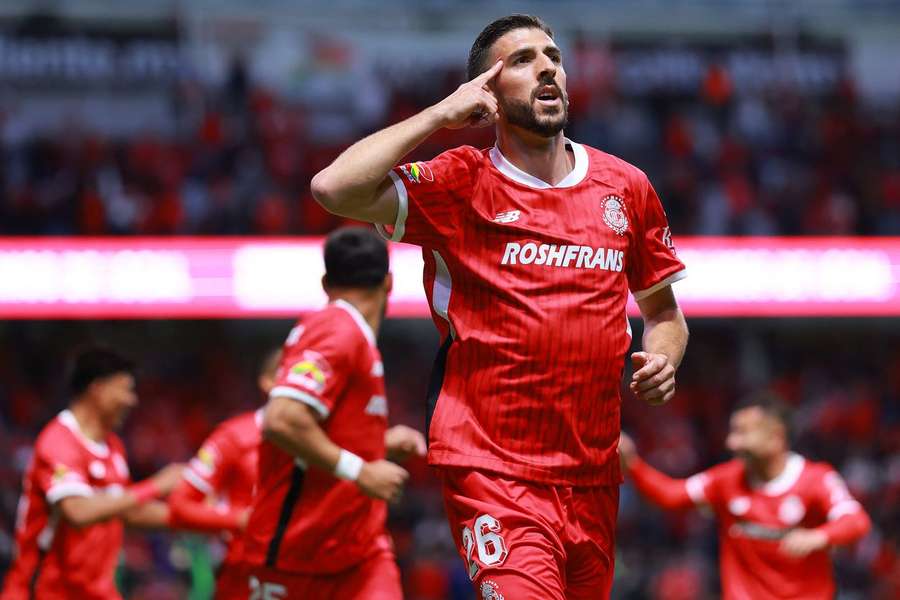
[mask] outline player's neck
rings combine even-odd
[[[79,429],[84,436],[90,440],[100,443],[104,442],[109,434],[109,430],[93,409],[82,401],[76,401],[68,408],[75,418]]]
[[[569,153],[566,148],[565,139],[562,132],[551,138],[543,138],[532,134],[515,132],[498,128],[498,135],[497,146],[505,158],[517,168],[551,185],[555,185],[561,181],[573,170],[575,165],[574,154]]]
[[[371,328],[375,335],[377,336],[383,316],[383,300],[377,295],[366,292],[357,292],[352,290],[348,290],[340,293],[330,296],[330,301],[341,300],[350,304],[360,313]]]
[[[784,451],[764,461],[759,461],[753,468],[753,474],[755,478],[761,481],[766,482],[772,481],[782,474],[786,468],[789,455],[789,452]]]

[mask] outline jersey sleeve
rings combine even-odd
[[[67,497],[82,496],[92,496],[93,490],[89,483],[88,464],[83,454],[77,446],[77,443],[63,436],[55,436],[51,438],[42,438],[35,450],[35,482],[50,504],[54,504]]]
[[[856,513],[862,511],[861,505],[854,499],[841,476],[832,468],[826,467],[818,481],[814,494],[814,500],[819,506],[829,522],[834,521],[845,515]]]
[[[629,286],[636,300],[640,300],[686,276],[685,266],[677,257],[666,215],[658,196],[646,176],[642,172],[638,180],[636,196],[640,199],[636,206],[638,214],[635,219],[634,247],[631,253],[632,258],[627,271]]]
[[[724,469],[723,465],[718,465],[695,474],[685,480],[685,488],[686,492],[696,506],[710,506],[714,511],[721,502],[722,495],[721,493],[722,481],[724,477]]]
[[[299,325],[292,330],[284,347],[282,360],[277,376],[276,385],[270,392],[269,397],[287,397],[306,404],[315,410],[321,420],[327,419],[341,396],[349,379],[353,374],[360,355],[359,344],[365,341],[352,330],[319,320],[309,326]]]
[[[235,443],[226,423],[215,430],[204,442],[183,473],[183,478],[196,489],[207,495],[212,495],[221,489],[222,483],[231,465],[240,459],[241,448]]]
[[[464,146],[447,151],[429,161],[408,163],[394,168],[390,173],[399,201],[396,221],[390,229],[381,225],[375,225],[381,235],[390,241],[401,241],[425,247],[440,246],[443,241],[453,236],[459,223],[461,208],[469,203],[473,185],[475,162],[480,155],[474,148]]]

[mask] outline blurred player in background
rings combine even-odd
[[[257,491],[245,538],[245,560],[250,565],[252,598],[273,598],[394,600],[402,597],[400,577],[386,525],[387,501],[396,501],[409,474],[403,468],[385,459],[425,454],[423,434],[402,425],[387,429],[388,413],[381,356],[376,346],[377,332],[383,319],[392,285],[386,244],[370,229],[350,227],[336,230],[328,237],[324,252],[326,272],[322,282],[329,299],[328,307],[301,320],[288,335],[275,387],[271,391],[264,415]]]
[[[683,480],[672,479],[641,460],[631,439],[622,433],[619,448],[621,461],[640,493],[654,503],[666,509],[684,509],[695,506],[711,509],[718,521],[723,596],[726,600],[767,599],[822,600],[834,598],[835,590],[829,549],[833,546],[852,543],[864,536],[870,528],[869,517],[859,503],[851,496],[839,474],[828,464],[808,461],[790,450],[790,422],[788,409],[772,396],[760,395],[741,402],[732,414],[726,445],[736,458]]]
[[[202,445],[196,456],[184,471],[182,480],[168,498],[172,527],[212,532],[230,532],[227,554],[220,567],[217,578],[215,598],[219,600],[227,598],[247,599],[247,572],[242,560],[243,549],[242,532],[246,526],[258,473],[258,452],[262,437],[261,431],[263,412],[262,408],[230,418],[217,427]],[[258,372],[257,385],[266,397],[274,385],[282,352],[280,347],[267,354]]]
[[[69,406],[47,425],[38,436],[31,461],[25,474],[17,518],[16,556],[0,596],[1,600],[51,599],[119,599],[114,580],[114,573],[122,546],[124,525],[143,527],[165,527],[170,516],[166,504],[155,499],[165,496],[180,479],[181,465],[170,465],[149,479],[133,484],[130,478],[123,443],[114,432],[138,401],[135,389],[134,363],[113,351],[99,346],[84,350],[75,357],[68,384],[72,400]]]
[[[625,310],[630,289],[644,318],[643,352],[633,353],[632,391],[650,403],[663,403],[674,395],[675,373],[687,344],[688,331],[669,284],[684,276],[684,266],[676,257],[665,213],[644,172],[624,161],[563,137],[569,108],[562,57],[548,26],[535,16],[515,15],[492,22],[479,35],[469,53],[468,81],[437,105],[354,144],[312,180],[313,195],[330,212],[375,223],[386,236],[422,246],[426,265],[425,288],[443,343],[436,360],[429,396],[429,463],[440,467],[447,512],[455,539],[477,589],[484,598],[576,599],[606,597],[612,584],[615,525],[621,476],[616,451],[619,435],[620,381],[631,334]],[[439,129],[496,125],[497,145],[485,151],[466,146],[452,149],[427,162],[394,165]]]

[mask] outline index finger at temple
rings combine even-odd
[[[503,61],[499,59],[491,68],[484,72],[479,75],[473,79],[473,83],[481,85],[485,84],[495,77],[499,72],[503,65]]]

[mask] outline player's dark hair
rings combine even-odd
[[[327,238],[324,249],[325,275],[325,283],[330,286],[339,287],[372,289],[382,284],[389,271],[389,261],[387,245],[370,227],[342,227],[332,232]]]
[[[790,440],[792,436],[792,410],[790,406],[786,404],[782,398],[773,392],[767,391],[762,391],[743,398],[736,404],[732,412],[735,413],[739,411],[751,408],[758,408],[768,415],[776,419],[783,424],[788,439]]]
[[[516,29],[539,29],[545,33],[552,39],[553,33],[550,27],[542,20],[536,16],[524,14],[513,14],[496,20],[485,27],[477,37],[470,50],[467,63],[467,79],[471,80],[489,68],[487,64],[489,53],[494,43],[505,34]]]
[[[73,397],[82,394],[95,381],[120,373],[135,374],[136,365],[132,360],[113,350],[104,346],[95,345],[82,348],[76,351],[70,363],[67,381],[67,391]]]

